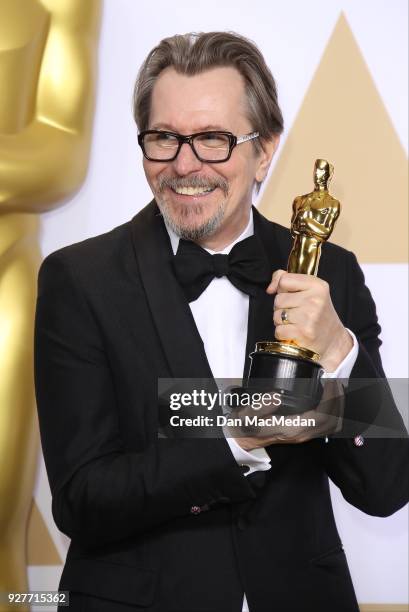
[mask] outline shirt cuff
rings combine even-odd
[[[235,459],[238,465],[247,467],[250,469],[244,474],[247,476],[256,471],[268,471],[271,467],[270,458],[265,449],[266,448],[259,448],[248,451],[244,450],[237,442],[234,438],[226,437],[226,440]]]
[[[351,372],[353,368],[358,355],[358,344],[357,339],[354,333],[350,329],[346,328],[350,335],[353,341],[353,346],[350,351],[339,365],[334,372],[324,372],[322,378],[332,378],[349,379]]]

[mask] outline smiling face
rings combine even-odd
[[[177,158],[171,162],[153,162],[144,158],[143,164],[147,179],[165,220],[180,237],[196,241],[216,250],[221,250],[241,233],[248,222],[254,182],[263,180],[278,142],[278,138],[262,144],[263,150],[257,153],[251,141],[235,146],[229,161],[213,164],[199,161],[188,144],[183,144]],[[172,68],[165,69],[159,76],[153,88],[149,125],[149,129],[166,130],[185,135],[212,130],[228,131],[239,137],[255,130],[246,117],[246,98],[244,82],[239,72],[231,67],[218,67],[193,76],[179,74]]]

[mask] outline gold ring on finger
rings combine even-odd
[[[288,315],[287,310],[283,309],[281,313],[281,320],[284,325],[288,324],[290,323]]]

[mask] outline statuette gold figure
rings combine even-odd
[[[322,243],[330,237],[341,209],[339,201],[332,197],[328,192],[328,186],[333,174],[333,166],[323,159],[317,159],[314,168],[314,190],[310,193],[295,198],[293,205],[293,213],[291,221],[291,233],[294,239],[293,247],[290,254],[287,272],[317,275]]]

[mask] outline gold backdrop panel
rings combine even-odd
[[[33,377],[33,326],[35,307],[37,274],[41,258],[38,240],[38,213],[59,206],[79,188],[86,174],[88,164],[94,106],[98,39],[101,11],[101,0],[0,0],[0,353],[0,592],[27,591],[27,522],[32,504],[32,493],[38,454],[38,431],[35,407]],[[46,557],[56,563],[61,561],[38,511],[34,505],[30,525],[30,559],[35,561]],[[0,603],[0,612],[12,609]]]
[[[101,0],[1,0],[0,8],[0,82],[8,85],[2,88],[0,102],[0,212],[39,212],[51,209],[73,194],[81,185],[87,171],[94,106],[94,93],[97,47],[101,9]]]
[[[288,227],[288,212],[294,193],[300,192],[310,180],[309,171],[310,160],[319,157],[331,159],[338,171],[333,183],[333,194],[344,203],[342,219],[334,231],[332,240],[355,252],[361,262],[408,262],[408,209],[408,180],[407,157],[393,126],[345,17],[341,14],[293,125],[261,199],[259,209],[269,217]],[[386,229],[393,209],[393,227]]]
[[[34,499],[30,515],[27,544],[27,559],[28,565],[35,566],[41,566],[62,565],[63,562],[60,556],[52,538],[49,532],[43,517]]]
[[[38,2],[28,2],[24,0],[1,0],[0,15],[5,18],[0,19],[0,81],[2,85],[2,94],[0,98],[0,133],[15,133],[25,128],[28,123],[34,117],[37,86],[44,48],[50,21],[48,12]]]

